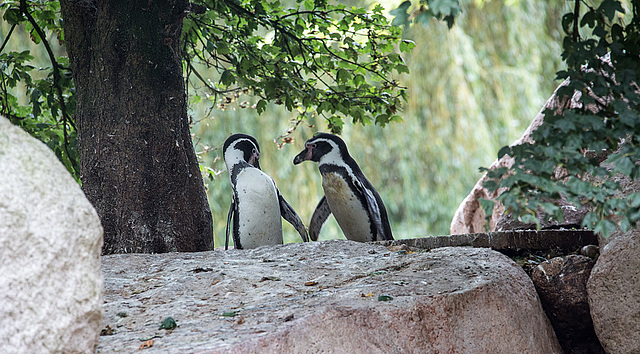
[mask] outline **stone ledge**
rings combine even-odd
[[[444,247],[466,246],[488,248],[503,252],[518,252],[523,250],[536,251],[546,251],[550,250],[559,251],[566,254],[577,250],[583,246],[591,244],[598,244],[597,236],[591,231],[583,230],[514,230],[507,231],[439,236],[410,239],[405,239],[376,242],[386,246],[397,246],[404,245],[421,249],[432,249]]]

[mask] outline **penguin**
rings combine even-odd
[[[271,177],[261,171],[259,164],[260,152],[258,142],[254,137],[244,134],[233,134],[225,140],[223,147],[223,154],[226,166],[229,172],[230,180],[233,191],[233,196],[227,219],[225,249],[228,249],[229,235],[231,227],[235,249],[245,249],[254,248],[264,245],[283,244],[281,217],[293,225],[301,236],[304,242],[308,242],[308,235],[305,226],[295,211],[286,201],[280,193]]]
[[[322,226],[332,212],[335,218],[347,239],[362,242],[385,240],[393,240],[392,234],[386,210],[382,200],[377,191],[366,178],[353,158],[349,155],[346,145],[342,139],[336,135],[325,133],[319,133],[305,143],[305,149],[295,157],[293,163],[296,165],[308,160],[318,162],[319,171],[322,177],[322,185],[325,194],[316,207],[309,224],[309,233],[311,240],[316,241]]]

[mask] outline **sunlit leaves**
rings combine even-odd
[[[341,126],[336,120],[351,117],[355,121],[363,123],[375,121],[383,125],[400,119],[397,113],[405,96],[404,89],[390,76],[400,73],[407,73],[408,69],[399,54],[395,53],[399,46],[402,52],[409,52],[414,45],[410,42],[400,40],[401,30],[390,25],[379,4],[370,10],[338,4],[332,5],[319,1],[303,1],[285,6],[278,1],[203,2],[208,10],[202,14],[193,14],[186,19],[183,33],[184,51],[193,61],[219,71],[220,77],[216,84],[207,87],[220,95],[239,90],[246,90],[264,100],[284,105],[288,110],[315,111],[323,115],[337,132]],[[255,107],[263,112],[265,104]]]

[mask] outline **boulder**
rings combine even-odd
[[[493,250],[481,248],[447,247],[424,252],[402,246],[395,252],[382,245],[358,243],[346,239],[261,247],[256,249],[151,255],[130,254],[103,256],[105,284],[104,331],[98,349],[99,353],[131,352],[144,347],[147,352],[250,353],[357,353],[496,352],[560,353],[561,349],[529,277],[509,258]],[[158,329],[166,317],[172,317],[179,326],[172,330]]]
[[[483,187],[483,183],[488,179],[486,173],[476,184],[468,195],[461,203],[454,214],[450,227],[450,234],[462,234],[492,231],[497,231],[496,226],[500,218],[504,212],[504,207],[501,203],[496,202],[493,209],[489,225],[486,222],[486,215],[480,204],[480,198],[493,201],[501,194],[503,190],[499,190],[495,192],[490,192]],[[573,108],[579,105],[578,99],[582,93],[576,92],[569,102],[560,99],[557,93],[559,89],[569,83],[568,79],[559,85],[523,134],[523,136],[511,145],[516,145],[526,143],[532,143],[532,134],[542,123],[544,119],[544,112],[548,109],[556,109],[568,107]],[[514,162],[512,157],[506,155],[501,158],[496,160],[490,165],[489,169],[492,170],[503,167],[511,167]]]
[[[541,263],[531,271],[531,277],[538,293],[543,307],[553,326],[559,341],[565,353],[600,353],[604,352],[596,336],[589,310],[589,306],[586,289],[586,284],[595,261],[588,257],[577,255],[560,256]]]
[[[100,260],[102,240],[102,230],[97,214],[82,192],[79,186],[50,149],[0,116],[0,287],[2,294],[0,305],[0,345],[3,353],[90,353],[96,349],[101,322],[102,296],[102,278]]]
[[[602,345],[607,353],[640,353],[640,230],[636,228],[624,233],[613,234],[606,246],[600,248],[600,255],[591,273],[587,286],[588,298],[595,330]]]

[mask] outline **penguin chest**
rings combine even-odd
[[[367,210],[354,191],[350,187],[342,176],[332,172],[323,174],[322,184],[326,199],[331,211],[341,228],[347,239],[360,242],[367,242],[372,240],[373,236],[371,232],[370,218]]]
[[[272,179],[258,169],[250,168],[244,170],[239,174],[236,182],[235,191],[237,195],[237,230],[241,245],[245,249],[258,247],[264,245],[283,244],[281,218],[278,195],[275,185]]]

